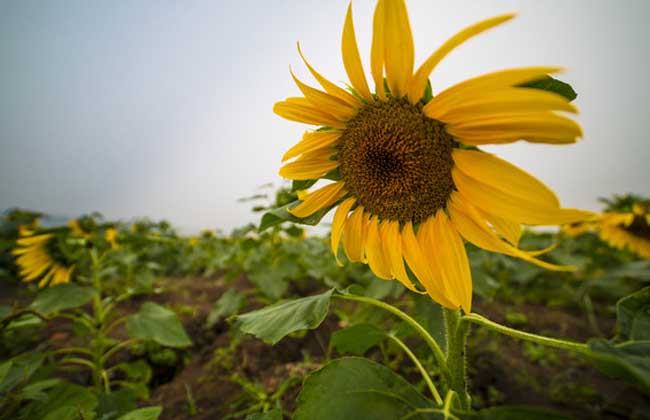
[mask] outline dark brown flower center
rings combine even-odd
[[[386,102],[377,101],[363,107],[347,126],[341,137],[339,155],[341,176],[347,189],[367,211],[384,219],[418,223],[425,220],[439,209],[444,208],[454,186],[451,175],[453,165],[452,154],[453,139],[445,130],[442,123],[427,117],[423,114],[421,105],[412,105],[406,100],[390,99]]]
[[[645,216],[635,215],[632,223],[627,226],[622,225],[619,227],[626,231],[639,238],[650,240],[650,226],[646,223]]]

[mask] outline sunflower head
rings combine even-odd
[[[16,257],[16,263],[20,269],[19,275],[24,282],[31,282],[39,279],[38,287],[42,288],[48,286],[53,286],[70,282],[75,266],[69,262],[60,247],[59,238],[58,234],[54,233],[37,233],[33,231],[24,231],[17,241],[17,247],[12,250],[12,254]]]
[[[645,200],[638,196],[628,194],[623,196],[615,196],[613,200],[604,201],[608,204],[608,210],[600,216],[600,222],[599,231],[601,239],[613,246],[620,249],[627,249],[643,258],[650,258],[650,200]]]
[[[288,207],[289,220],[313,222],[335,207],[330,244],[338,262],[340,242],[348,260],[367,263],[375,274],[382,279],[396,279],[413,291],[427,294],[447,308],[471,310],[472,282],[463,240],[469,241],[482,248],[518,257],[550,269],[567,269],[538,260],[533,253],[517,249],[522,224],[563,224],[585,219],[590,214],[578,210],[561,208],[558,199],[550,189],[526,172],[475,147],[486,144],[503,144],[521,140],[539,143],[567,144],[575,142],[582,133],[578,123],[561,113],[574,113],[578,111],[570,102],[573,96],[533,88],[537,86],[558,86],[547,75],[559,71],[558,67],[531,67],[503,70],[470,79],[433,95],[428,80],[436,65],[456,47],[471,38],[513,18],[513,14],[502,15],[479,22],[460,31],[435,51],[418,67],[414,67],[414,49],[408,14],[403,0],[379,0],[374,14],[370,70],[375,89],[371,90],[359,54],[350,5],[344,21],[341,46],[344,66],[352,86],[347,90],[327,80],[299,53],[307,68],[323,90],[304,84],[292,71],[291,75],[302,95],[276,103],[273,111],[290,120],[320,126],[318,130],[306,132],[301,141],[284,153],[280,175],[294,181],[295,190],[302,190],[323,179],[333,182],[312,191],[300,193],[298,202]]]

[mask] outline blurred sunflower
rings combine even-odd
[[[117,243],[117,239],[118,233],[117,229],[112,227],[110,227],[105,229],[104,236],[105,240],[108,242],[112,250],[114,251],[119,249],[119,244]]]
[[[38,285],[39,287],[52,286],[69,282],[74,268],[74,264],[68,267],[53,256],[53,249],[56,245],[56,237],[52,234],[45,234],[33,235],[33,233],[24,231],[20,238],[16,241],[18,246],[11,252],[16,257],[16,263],[20,269],[19,274],[23,281],[30,282],[40,278]]]
[[[633,205],[632,212],[618,213],[620,212],[608,212],[603,214],[600,219],[600,238],[617,248],[622,249],[626,248],[644,258],[650,258],[650,203],[645,203],[636,203]]]
[[[333,219],[331,245],[338,262],[339,242],[350,261],[368,263],[372,271],[381,279],[397,279],[412,291],[418,291],[409,277],[409,269],[432,298],[446,307],[471,312],[472,280],[462,237],[480,248],[521,258],[550,269],[570,269],[549,264],[534,258],[538,254],[517,249],[522,224],[538,225],[571,223],[586,218],[590,213],[573,209],[562,209],[556,195],[536,178],[496,156],[478,150],[475,146],[508,143],[523,139],[536,143],[566,144],[575,142],[583,133],[576,122],[553,111],[578,112],[567,99],[557,94],[519,86],[559,71],[558,67],[529,67],[504,70],[469,79],[432,96],[428,84],[429,74],[447,54],[468,39],[513,18],[512,14],[502,15],[474,24],[454,35],[415,70],[414,49],[407,9],[403,0],[379,0],[374,14],[370,69],[377,92],[371,93],[359,55],[350,5],[347,12],[342,35],[343,63],[351,84],[350,92],[330,82],[312,67],[298,48],[302,60],[324,91],[306,85],[290,72],[303,96],[289,98],[274,105],[274,112],[287,119],[324,127],[305,134],[301,141],[284,154],[282,161],[297,158],[280,169],[280,176],[295,180],[333,179],[337,181],[302,196],[300,204],[288,211],[299,219],[338,206]]]

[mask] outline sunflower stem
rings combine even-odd
[[[467,390],[466,371],[466,341],[469,331],[469,324],[461,322],[460,311],[444,308],[444,315],[446,327],[447,347],[447,364],[451,373],[451,389],[457,394],[461,408],[465,409],[469,409],[471,405],[471,399]]]
[[[502,334],[510,336],[519,339],[532,342],[546,346],[582,353],[588,353],[588,348],[586,344],[573,342],[567,340],[557,339],[521,331],[499,324],[475,313],[471,313],[462,317],[461,321],[467,321],[461,323],[466,324],[470,322],[476,323],[491,329]]]
[[[403,341],[398,338],[393,334],[388,334],[387,337],[396,343],[407,355],[413,362],[423,377],[437,405],[443,405],[442,399],[430,376],[417,357],[406,345]]]
[[[395,315],[400,318],[413,328],[424,340],[430,348],[439,367],[445,381],[449,384],[451,380],[451,374],[444,354],[434,338],[429,334],[425,328],[421,326],[418,322],[407,314],[396,307],[376,299],[368,297],[352,295],[334,294],[333,297],[348,300],[366,303],[379,307]]]

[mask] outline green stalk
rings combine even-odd
[[[467,390],[466,371],[466,341],[469,330],[469,325],[460,321],[460,311],[444,308],[444,314],[446,326],[447,344],[447,362],[451,375],[451,388],[458,396],[460,402],[461,408],[469,409],[471,399]]]
[[[411,326],[424,340],[430,348],[445,380],[450,383],[451,376],[446,359],[444,354],[435,340],[417,321],[401,310],[391,305],[376,299],[362,296],[335,294],[331,295],[336,298],[366,303],[379,307],[397,316]]]
[[[546,346],[556,348],[582,353],[588,353],[588,348],[586,344],[573,342],[565,340],[547,337],[521,331],[499,324],[475,313],[471,313],[462,317],[462,321],[466,321],[476,323],[482,325],[500,333],[515,338],[532,342]]]
[[[413,362],[416,366],[423,377],[432,395],[435,400],[436,404],[441,405],[443,404],[441,397],[436,388],[431,378],[428,373],[419,360],[412,351],[408,348],[404,342],[392,334],[388,334],[387,337],[396,343],[408,356]]]

